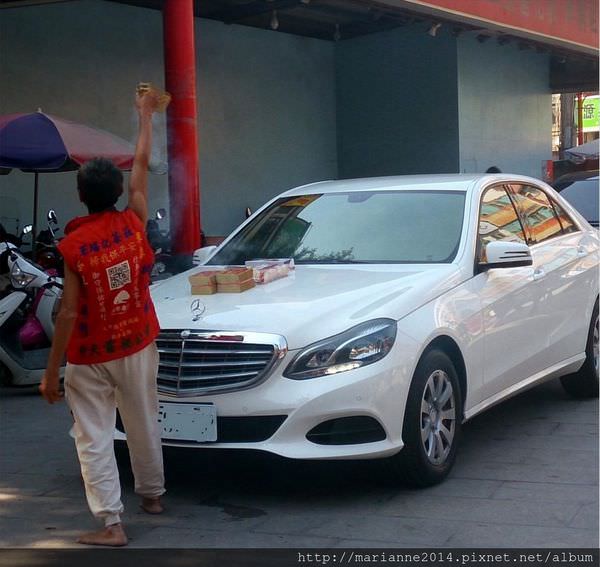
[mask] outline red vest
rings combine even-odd
[[[154,253],[147,240],[143,224],[133,211],[127,209],[122,212],[108,211],[74,219],[65,228],[65,238],[59,243],[59,249],[67,265],[80,276],[81,287],[77,318],[67,350],[67,361],[73,364],[94,364],[125,357],[140,351],[155,339],[159,331],[159,325],[149,291],[150,275],[154,261]]]

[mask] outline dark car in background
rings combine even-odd
[[[576,172],[564,175],[559,178],[553,183],[553,187],[574,207],[579,211],[591,225],[597,228],[599,227],[599,207],[600,195],[599,170],[587,171]]]

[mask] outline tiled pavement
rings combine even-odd
[[[133,547],[451,547],[598,547],[598,401],[575,401],[565,396],[558,382],[550,382],[513,399],[472,420],[465,426],[461,451],[451,477],[441,485],[425,490],[412,490],[389,483],[377,462],[296,462],[256,453],[227,454],[210,451],[169,451],[166,456],[168,481],[167,512],[164,516],[148,516],[139,511],[129,472],[123,474],[125,506],[124,522]],[[73,543],[78,533],[95,526],[86,507],[72,441],[67,434],[71,421],[65,405],[49,406],[32,391],[10,389],[0,391],[0,547],[80,547]]]

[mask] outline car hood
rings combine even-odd
[[[351,265],[317,266],[299,265],[288,277],[238,293],[219,293],[212,295],[191,295],[188,277],[201,270],[193,269],[152,286],[151,290],[160,324],[162,329],[185,329],[227,331],[245,331],[275,333],[285,337],[290,349],[301,348],[315,341],[341,332],[364,321],[380,317],[399,319],[459,284],[464,279],[457,265],[431,265]],[[200,303],[196,312],[192,313],[192,303],[198,299]]]

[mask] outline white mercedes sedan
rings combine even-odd
[[[256,259],[293,258],[296,267],[287,277],[238,293],[191,295],[189,276],[207,267],[199,267],[154,285],[152,291],[161,326],[158,386],[161,398],[160,413],[164,445],[205,448],[259,449],[291,458],[316,459],[386,458],[395,471],[413,485],[426,486],[442,481],[454,464],[462,423],[493,405],[544,380],[560,377],[567,391],[574,396],[598,396],[598,299],[599,233],[550,187],[535,179],[515,174],[409,176],[320,182],[288,191],[273,199],[238,228],[215,250],[200,249],[198,256],[208,266],[237,266]]]

